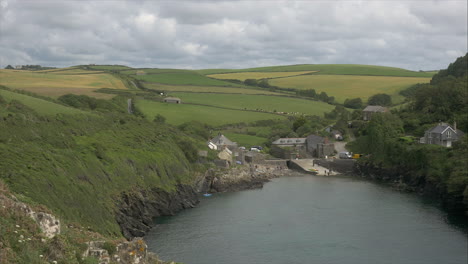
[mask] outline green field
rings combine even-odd
[[[144,87],[151,89],[154,89],[159,91],[172,92],[179,92],[212,93],[216,93],[239,94],[253,94],[276,95],[284,95],[280,93],[272,92],[262,89],[252,89],[236,87],[230,87],[208,86],[201,86],[179,85],[170,85],[151,83],[144,83]]]
[[[355,98],[359,97],[365,100],[372,95],[379,93],[384,93],[392,95],[395,102],[401,101],[402,97],[398,95],[398,92],[416,83],[428,83],[431,78],[423,77],[401,77],[379,76],[363,76],[341,75],[302,75],[304,76],[289,77],[270,80],[270,84],[275,86],[298,89],[315,89],[317,93],[325,92],[330,96],[334,96],[337,101],[343,103],[346,98]]]
[[[247,122],[251,122],[259,120],[282,119],[286,117],[267,113],[261,113],[246,111],[223,109],[205,106],[182,104],[176,104],[164,103],[146,100],[136,100],[136,106],[146,115],[148,119],[153,120],[156,115],[159,114],[166,117],[166,122],[176,125],[191,121],[197,121],[216,126],[233,123]]]
[[[194,72],[190,70],[178,69],[168,69],[150,68],[139,68],[135,69],[125,70],[119,71],[119,73],[129,75],[134,75],[138,72],[146,74],[152,74],[171,73],[194,73]]]
[[[242,85],[232,83],[210,78],[193,72],[171,72],[169,73],[154,74],[140,75],[136,75],[135,78],[142,81],[147,82],[167,84],[178,85],[184,85],[207,86],[221,86],[238,87]]]
[[[210,105],[229,108],[264,111],[271,112],[277,112],[300,113],[314,115],[321,115],[325,112],[328,112],[334,109],[334,106],[322,102],[302,99],[276,96],[258,95],[225,94],[208,94],[186,93],[170,93],[182,99],[183,102]]]
[[[83,65],[92,69],[101,70],[121,70],[130,69],[132,68],[127,66],[121,65]]]
[[[252,147],[252,146],[263,145],[268,139],[266,138],[248,135],[244,134],[234,133],[226,131],[222,133],[228,138],[233,141],[238,143],[239,146]]]
[[[244,72],[283,72],[292,71],[290,72],[299,71],[318,71],[318,74],[327,74],[350,75],[362,75],[385,76],[417,77],[431,77],[435,74],[432,72],[421,72],[411,71],[399,68],[391,67],[369,65],[349,64],[303,64],[301,65],[295,65],[279,66],[265,67],[242,69],[211,69],[197,70],[198,73],[207,75],[212,74]]]
[[[279,78],[284,77],[301,75],[308,74],[316,72],[317,71],[299,71],[295,72],[246,72],[228,73],[218,74],[206,75],[209,77],[219,79],[232,79],[244,81],[247,79],[256,79],[275,78]]]
[[[59,71],[56,68],[54,71],[42,72],[38,72],[22,70],[0,70],[0,84],[8,87],[12,89],[17,89],[24,90],[46,96],[55,97],[70,93],[82,95],[86,95],[101,98],[108,98],[113,97],[112,95],[97,93],[95,91],[101,88],[123,89],[127,89],[123,82],[116,77],[108,73],[87,74],[63,74],[69,71],[73,72],[77,69],[68,69],[65,71]],[[88,71],[91,73],[94,71]]]
[[[44,100],[26,95],[21,94],[10,91],[0,89],[0,96],[1,96],[8,101],[17,100],[36,111],[40,114],[47,115],[53,115],[61,113],[62,114],[85,114],[86,112],[70,107],[65,106]]]

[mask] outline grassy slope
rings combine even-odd
[[[145,83],[144,85],[146,88],[153,89],[160,91],[171,92],[187,92],[210,93],[216,93],[251,94],[279,95],[283,95],[281,93],[271,92],[267,90],[261,89],[252,89],[236,87],[204,86],[179,85],[170,85],[151,83]]]
[[[301,65],[295,65],[279,66],[265,67],[242,69],[213,69],[197,70],[201,74],[214,74],[234,72],[275,72],[298,71],[319,71],[319,74],[326,74],[365,75],[388,76],[417,77],[431,77],[435,74],[431,72],[416,72],[394,67],[390,67],[369,65],[347,64],[305,64]]]
[[[86,114],[88,113],[74,108],[65,106],[34,97],[0,89],[0,94],[6,101],[17,100],[41,114],[46,115],[53,115],[61,113],[62,114]]]
[[[207,106],[203,106],[183,104],[177,104],[163,103],[146,100],[138,100],[136,103],[137,107],[151,120],[158,114],[160,114],[166,118],[166,122],[177,125],[189,121],[198,121],[215,126],[232,123],[249,122],[260,120],[264,120],[285,118],[285,117],[273,114],[234,110],[216,108]]]
[[[239,146],[252,147],[252,146],[263,145],[268,139],[266,138],[255,136],[230,132],[228,131],[224,131],[223,134],[231,140],[238,143]]]
[[[340,75],[302,75],[304,76],[289,77],[270,80],[270,84],[281,87],[300,89],[314,89],[318,92],[325,92],[330,96],[334,96],[338,102],[342,102],[347,98],[354,98],[359,97],[365,100],[370,96],[379,93],[386,93],[394,96],[394,100],[402,99],[398,97],[398,92],[416,83],[426,83],[430,81],[430,78],[422,77],[399,77],[377,76],[362,76]]]
[[[172,191],[176,183],[187,183],[191,181],[190,167],[183,153],[171,137],[184,138],[168,128],[151,122],[142,122],[130,117],[117,116],[95,117],[61,116],[59,120],[54,119],[44,120],[24,119],[23,115],[19,114],[5,120],[0,120],[0,176],[22,200],[35,204],[44,204],[65,222],[77,222],[106,234],[120,236],[120,231],[113,214],[115,201],[122,192],[140,188],[160,188]]]
[[[76,71],[76,69],[63,71],[54,70],[56,71],[42,72],[8,70],[0,70],[0,84],[8,87],[14,89],[26,90],[35,93],[47,96],[56,97],[69,93],[82,94],[97,97],[109,97],[109,96],[93,92],[99,88],[127,89],[121,80],[108,73],[88,74],[88,73],[80,74],[64,74],[69,71]],[[96,72],[90,71],[89,73],[94,73]]]
[[[228,73],[218,74],[206,75],[209,77],[219,79],[234,79],[244,81],[247,79],[255,79],[276,78],[292,76],[307,74],[309,74],[314,72],[316,71],[298,71],[296,72],[248,72]]]
[[[194,72],[172,72],[168,73],[155,74],[139,75],[135,75],[134,77],[139,80],[147,82],[160,83],[166,84],[181,85],[211,86],[219,86],[238,87],[242,85],[232,83],[214,79],[198,74]]]
[[[302,99],[284,97],[274,96],[250,95],[237,95],[215,94],[178,93],[171,93],[174,95],[178,96],[185,102],[210,105],[231,108],[253,110],[265,110],[269,112],[277,111],[278,112],[296,112],[313,115],[321,115],[325,112],[331,111],[334,107],[334,106],[321,102]]]

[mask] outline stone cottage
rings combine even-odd
[[[363,113],[363,120],[368,121],[370,121],[372,117],[373,114],[378,113],[383,113],[388,112],[388,109],[385,107],[381,106],[377,106],[369,105],[364,109],[362,113]]]
[[[420,143],[425,144],[433,144],[440,145],[446,147],[451,147],[453,142],[457,141],[463,136],[463,132],[457,129],[455,123],[453,127],[446,123],[439,123],[438,125],[426,131],[424,137],[420,138]]]

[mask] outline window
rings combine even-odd
[[[451,138],[451,132],[449,129],[447,132],[447,138]]]

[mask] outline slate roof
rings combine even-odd
[[[452,128],[448,125],[449,124],[444,123],[437,125],[438,126],[432,128],[427,131],[429,133],[435,133],[439,134],[443,133],[448,127]]]
[[[233,142],[223,135],[221,134],[220,134],[209,141],[217,145],[235,145],[237,144]]]
[[[388,108],[380,106],[369,105],[362,111],[367,112],[386,112]]]
[[[293,145],[296,144],[305,144],[306,140],[306,138],[281,138],[271,143],[276,145],[283,144]]]
[[[307,138],[308,145],[312,145],[315,146],[320,143],[324,143],[325,139],[326,138],[316,135],[309,135]]]

